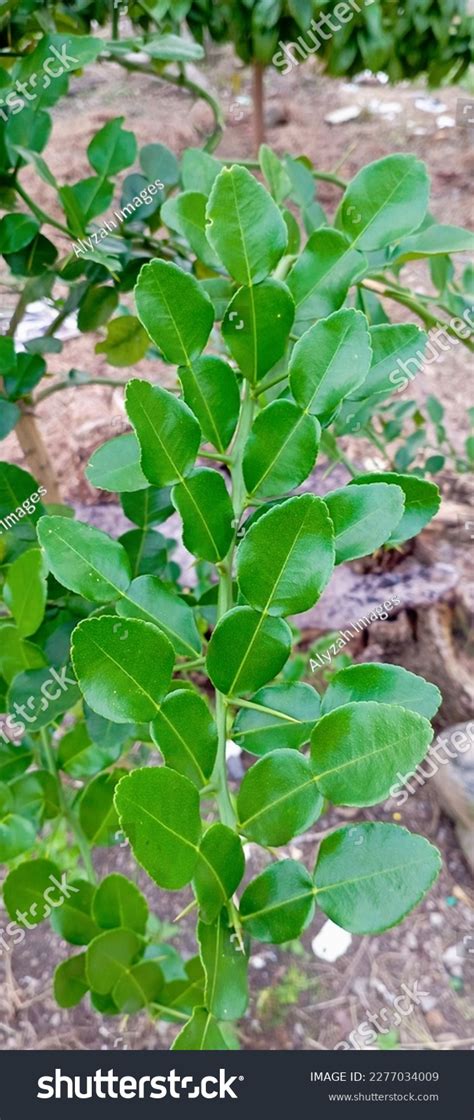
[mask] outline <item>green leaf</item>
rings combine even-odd
[[[3,898],[6,909],[11,919],[17,921],[20,926],[36,926],[48,916],[50,908],[45,900],[45,891],[54,887],[54,882],[61,874],[56,864],[46,859],[36,859],[23,862],[8,874],[3,884]]]
[[[33,820],[38,820],[42,823],[46,820],[53,819],[59,815],[61,810],[56,779],[49,771],[37,769],[16,779],[9,787],[14,800],[15,810]]]
[[[117,982],[112,993],[114,1002],[123,1014],[133,1014],[157,1000],[160,996],[164,982],[163,974],[158,964],[152,960],[140,962],[127,969]]]
[[[119,300],[119,293],[117,289],[110,286],[91,285],[86,291],[80,302],[77,323],[80,332],[94,331],[106,323],[117,307]]]
[[[14,372],[9,374],[4,374],[4,384],[5,390],[9,397],[17,399],[28,395],[36,386],[43,376],[46,370],[46,364],[43,358],[37,354],[30,354],[25,352],[17,354],[16,359],[16,368]]]
[[[203,59],[204,55],[203,47],[197,42],[183,38],[174,34],[170,33],[156,36],[144,42],[143,49],[154,59],[162,61],[171,61],[188,62],[199,61]],[[135,40],[132,40],[133,47],[135,47]],[[113,45],[116,49],[115,41]]]
[[[362,400],[376,393],[387,395],[394,391],[395,385],[389,376],[402,364],[414,359],[418,361],[420,370],[423,363],[423,357],[428,339],[426,333],[413,324],[380,324],[370,328],[370,337],[373,354],[371,367],[363,383],[349,395],[351,400]]]
[[[114,725],[117,736],[116,742],[111,743],[103,742],[97,743],[91,740],[87,726],[83,723],[79,723],[69,730],[61,738],[58,749],[58,766],[72,777],[78,779],[92,777],[118,760],[123,751],[123,742],[118,726]]]
[[[5,785],[0,785],[0,859],[4,862],[9,862],[33,847],[36,838],[37,826],[35,821],[15,810],[14,797],[9,787]]]
[[[40,499],[40,494],[46,494],[44,486],[40,488],[32,476],[27,472],[15,465],[0,461],[0,519],[10,528],[19,520],[27,516],[34,524],[45,511]]]
[[[59,516],[44,516],[38,525],[38,539],[44,551],[49,569],[62,585],[96,603],[106,603],[121,596],[128,588],[131,578],[130,565],[125,551],[119,543],[97,528]]]
[[[265,189],[245,168],[234,165],[230,169],[223,168],[214,182],[207,208],[207,237],[212,247],[224,264],[231,276],[240,284],[247,285],[255,284],[266,278],[276,265],[283,254],[287,244],[287,229],[278,207]]]
[[[171,1050],[201,1051],[206,1050],[220,1051],[229,1049],[215,1019],[204,1007],[194,1008],[192,1017],[175,1038]]]
[[[234,509],[222,475],[215,470],[207,468],[198,468],[172,489],[172,500],[183,521],[183,543],[188,550],[199,558],[215,563],[223,559],[228,552],[234,536]]]
[[[118,619],[112,616],[84,619],[73,631],[71,648],[73,663],[81,690],[91,708],[99,714],[117,723],[148,721],[154,717],[169,687],[174,661],[174,650],[166,636],[152,624],[136,619]]]
[[[185,401],[198,420],[204,437],[219,451],[224,452],[231,440],[236,428],[240,406],[240,392],[234,372],[230,366],[221,359],[213,356],[204,356],[194,361],[191,367],[181,367],[178,371]]]
[[[161,997],[161,1003],[171,1010],[180,1010],[190,1015],[194,1007],[202,1005],[204,997],[204,987],[205,977],[203,967],[199,955],[187,960],[183,969],[181,959],[179,957],[179,975],[174,975],[178,971],[177,962],[173,962],[173,976],[167,975],[167,982]],[[172,947],[168,945],[161,945],[156,947],[156,959],[164,971],[169,968],[169,957],[165,957],[163,962],[163,954],[165,950],[171,951]],[[170,1013],[169,1017],[172,1022],[176,1021],[174,1016]],[[160,1017],[167,1018],[165,1012],[160,1012]]]
[[[201,639],[196,624],[192,608],[181,598],[154,576],[144,575],[132,581],[127,593],[117,604],[117,613],[124,618],[137,618],[154,624],[168,638],[177,654],[193,658],[201,653]]]
[[[0,742],[0,782],[9,782],[18,777],[28,769],[33,760],[33,756],[30,750],[24,745],[10,745]]]
[[[221,162],[200,148],[188,148],[182,154],[181,163],[183,187],[185,191],[196,190],[207,196],[210,192],[213,184],[222,167]]]
[[[117,492],[133,492],[143,490],[148,487],[148,481],[143,472],[140,465],[141,450],[137,438],[134,433],[128,433],[109,440],[95,451],[90,459],[85,472],[88,481],[99,489]]]
[[[134,134],[122,128],[124,117],[118,117],[111,120],[95,134],[87,149],[87,155],[90,163],[94,170],[104,178],[114,176],[134,162],[136,157],[137,146]]]
[[[181,365],[188,365],[199,356],[206,344],[213,324],[214,314],[212,303],[195,278],[172,263],[154,259],[141,269],[135,289],[135,297],[138,317],[154,343],[159,347],[167,361]]]
[[[147,485],[145,489],[132,493],[125,493],[120,499],[125,516],[141,528],[147,530],[149,526],[164,523],[174,512],[174,508],[171,502],[169,487],[159,488]]]
[[[39,231],[39,226],[38,222],[26,214],[20,213],[5,214],[0,221],[0,254],[7,254],[21,250],[31,243]]]
[[[189,244],[194,255],[209,268],[219,268],[220,263],[218,258],[212,251],[206,236],[206,210],[207,196],[194,190],[185,190],[181,194],[167,199],[162,207],[160,216],[164,224],[184,237]]]
[[[45,658],[41,649],[33,643],[22,639],[16,626],[5,624],[0,627],[0,674],[9,685],[17,674],[29,669],[36,669],[45,666]]]
[[[310,493],[287,500],[273,507],[254,522],[239,545],[237,556],[237,574],[240,590],[252,607],[274,616],[294,614],[310,609],[318,599],[329,580],[333,569],[334,559],[333,528],[324,502]]]
[[[180,178],[179,165],[175,155],[169,148],[162,144],[158,143],[151,143],[141,148],[139,158],[140,165],[149,183],[159,178],[166,187],[172,187],[178,185]]]
[[[125,771],[117,769],[109,773],[100,774],[89,783],[82,792],[79,804],[79,818],[82,829],[91,846],[108,846],[114,844],[119,827],[118,817],[114,805],[114,798],[115,788]]]
[[[136,577],[151,573],[162,574],[165,570],[168,558],[167,553],[167,540],[156,530],[143,530],[138,528],[129,531],[121,536],[119,540],[127,552],[131,567],[132,575]]]
[[[94,893],[92,903],[92,913],[95,923],[104,930],[108,930],[121,927],[131,930],[138,934],[144,935],[148,916],[148,906],[144,897],[136,885],[124,876],[117,873],[112,873],[102,880]]]
[[[86,954],[83,952],[67,959],[59,964],[55,970],[53,986],[54,996],[59,1007],[67,1009],[77,1006],[89,989],[85,968]]]
[[[320,428],[318,421],[304,412],[292,400],[274,400],[257,415],[244,448],[243,473],[249,495],[261,497],[275,496],[299,486],[309,475],[314,465],[318,451]]]
[[[128,415],[135,430],[141,449],[141,465],[149,482],[161,487],[178,483],[192,470],[200,444],[201,432],[194,415],[184,402],[175,398],[171,393],[147,382],[136,379],[127,384],[125,403]]]
[[[4,601],[14,618],[19,632],[22,637],[27,637],[36,632],[43,618],[46,604],[47,578],[47,571],[42,553],[39,549],[29,549],[18,557],[9,567],[3,590]]]
[[[0,397],[0,440],[3,440],[15,427],[20,418],[20,409],[12,402]]]
[[[440,492],[436,484],[420,478],[412,474],[385,473],[371,473],[360,477],[360,482],[371,484],[382,482],[399,486],[405,495],[405,504],[403,516],[386,543],[397,545],[417,535],[421,530],[438,512],[441,502]],[[349,485],[359,484],[359,479],[353,479]]]
[[[346,704],[323,716],[316,725],[311,736],[311,751],[314,779],[320,792],[337,805],[369,806],[383,800],[388,796],[396,778],[415,769],[427,752],[433,733],[430,723],[423,717],[398,705],[366,701]]]
[[[397,924],[419,903],[438,876],[441,864],[439,851],[424,838],[394,824],[365,822],[349,828],[341,828],[322,841],[314,876],[317,902],[327,916],[339,926],[356,934],[377,934]]]
[[[74,891],[69,897],[65,897],[57,909],[53,909],[50,920],[53,930],[66,941],[74,945],[87,945],[99,932],[97,925],[91,914],[91,907],[94,894],[94,886],[86,880],[73,880],[68,886],[70,891]]]
[[[352,489],[348,486],[325,495],[324,499],[334,526],[336,557],[336,564],[369,555],[388,541],[393,530],[399,523],[404,511],[404,494],[400,487],[382,482],[372,482]],[[358,500],[354,498],[353,494],[361,495]],[[381,475],[384,479],[389,476]]]
[[[256,755],[262,756],[281,747],[297,749],[309,740],[312,729],[320,713],[320,698],[316,690],[306,683],[295,683],[270,686],[260,689],[252,698],[252,703],[256,707],[251,709],[243,708],[237,714],[232,733],[233,739],[246,750]]]
[[[322,229],[312,233],[303,251],[296,261],[289,273],[286,282],[295,302],[296,310],[294,330],[299,336],[318,319],[324,319],[342,306],[351,285],[364,274],[367,268],[367,261],[363,254],[352,248],[347,238],[337,230]]]
[[[261,143],[258,154],[260,166],[263,174],[272,196],[278,204],[282,203],[292,190],[292,183],[284,164],[268,145]]]
[[[131,315],[123,315],[110,320],[107,326],[107,334],[106,339],[96,344],[95,353],[104,353],[109,364],[115,367],[127,367],[140,361],[146,354],[149,347],[149,339],[147,334],[136,317]]]
[[[323,800],[315,786],[313,770],[307,759],[296,751],[289,749],[279,749],[258,760],[244,776],[237,800],[237,810],[241,828],[247,837],[265,846],[278,846],[284,844],[310,827],[321,813]]]
[[[214,767],[217,751],[217,732],[214,720],[204,699],[193,691],[180,689],[168,694],[162,703],[158,714],[151,723],[151,729],[153,740],[161,751],[167,766],[183,774],[200,789],[207,785]]]
[[[311,921],[314,911],[314,897],[315,889],[310,875],[303,865],[295,861],[288,859],[271,864],[246,887],[240,902],[240,917],[245,931],[260,941],[280,944],[297,938]]]
[[[115,802],[122,829],[130,841],[136,860],[159,886],[171,890],[178,890],[191,881],[197,863],[201,833],[201,822],[199,810],[199,795],[195,786],[185,777],[166,767],[136,769],[122,780],[116,792]]]
[[[351,394],[366,378],[371,362],[371,351],[367,320],[362,312],[349,308],[335,312],[326,319],[315,324],[301,337],[294,347],[289,366],[290,387],[297,403],[309,413],[320,416],[331,414],[344,398]]]
[[[474,236],[472,232],[460,227],[434,223],[426,228],[414,234],[398,245],[390,262],[400,264],[413,259],[449,254],[457,252],[474,252]]]
[[[372,163],[361,169],[347,187],[336,216],[335,223],[351,238],[352,244],[362,250],[372,251],[381,249],[416,230],[421,224],[427,211],[430,184],[426,166],[412,155],[393,154]]]
[[[214,924],[198,923],[197,935],[206,978],[205,989],[205,1003],[207,1008],[217,1019],[225,1021],[238,1019],[245,1014],[248,1002],[248,957],[236,942],[236,935],[229,923],[225,909],[222,909]]]
[[[194,887],[200,910],[200,915],[203,922],[215,922],[225,902],[230,898],[240,883],[245,871],[245,859],[240,839],[234,831],[221,823],[214,823],[205,833],[200,845],[198,861],[194,873]]]
[[[222,334],[233,358],[237,363],[243,375],[253,384],[263,377],[285,353],[294,317],[294,303],[288,288],[280,280],[268,279],[254,286],[239,288],[227,308],[222,325]]]
[[[228,696],[245,692],[254,691],[271,679],[281,670],[291,651],[291,632],[287,624],[280,618],[267,617],[247,607],[241,606],[234,608],[221,618],[212,634],[208,647],[206,665],[208,674],[215,688]]]
[[[326,714],[348,703],[371,700],[388,704],[395,704],[430,720],[434,717],[442,701],[442,696],[437,687],[423,678],[397,665],[374,663],[349,666],[334,675],[324,695],[321,707],[321,713]]]
[[[86,952],[86,974],[89,987],[100,995],[111,994],[115,986],[122,977],[127,975],[131,965],[135,963],[141,952],[142,944],[140,937],[134,932],[127,929],[115,929],[98,935],[89,945]]]
[[[15,676],[10,685],[7,696],[7,710],[12,713],[20,710],[24,704],[29,710],[29,717],[26,721],[29,732],[35,733],[49,724],[58,720],[60,716],[80,699],[79,690],[72,677],[67,674],[71,671],[67,665],[60,673],[50,668],[33,669],[22,672]],[[54,692],[50,691],[52,686]]]
[[[92,176],[76,182],[72,186],[61,188],[61,197],[64,203],[67,199],[70,209],[74,208],[76,212],[82,213],[83,220],[86,225],[111,207],[113,196],[113,184],[99,176]]]

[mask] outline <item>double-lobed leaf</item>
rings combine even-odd
[[[166,766],[135,769],[121,780],[115,793],[115,804],[120,820],[121,827],[128,838],[137,861],[158,885],[169,890],[178,890],[192,880],[198,858],[201,835],[201,821],[199,809],[199,795],[195,785],[182,775]]]
[[[214,182],[207,206],[207,237],[210,244],[233,278],[242,285],[251,285],[265,279],[274,268],[285,251],[287,243],[287,229],[278,207],[265,189],[245,168],[235,165],[230,168],[223,168]]]
[[[219,822],[210,826],[205,833],[200,844],[198,860],[195,868],[193,884],[200,910],[200,917],[203,922],[215,922],[223,906],[237,888],[243,876],[245,868],[245,860],[241,842],[235,831]]]
[[[100,715],[117,723],[149,720],[153,718],[169,687],[175,657],[173,647],[164,633],[152,624],[136,619],[118,619],[113,616],[84,619],[73,632],[71,649],[74,667],[81,690],[89,706]]]
[[[241,288],[236,292],[228,306],[222,324],[222,334],[232,356],[238,365],[243,376],[253,384],[262,379],[268,371],[272,369],[285,352],[294,318],[294,305],[292,297],[285,284],[275,279],[267,279],[258,284]]]
[[[313,494],[305,494],[287,500],[273,507],[254,522],[239,545],[237,556],[237,574],[240,590],[252,607],[274,616],[294,614],[310,609],[316,602],[330,578],[334,563],[333,526],[324,502]]]
[[[361,484],[356,487],[347,486],[325,495],[324,499],[334,527],[336,558],[336,564],[368,555],[389,541],[391,534],[402,518],[404,510],[404,493],[398,485],[374,481],[369,484]]]
[[[217,751],[217,732],[215,722],[203,697],[196,692],[186,689],[179,689],[168,694],[161,704],[160,708],[151,725],[151,731],[153,739],[163,755],[166,765],[184,775],[200,789],[207,785],[214,767]]]
[[[378,803],[388,796],[398,776],[414,771],[426,754],[433,735],[433,730],[428,720],[414,712],[393,703],[379,703],[370,700],[347,703],[322,716],[315,726],[311,736],[311,752],[314,780],[320,792],[337,805],[367,806]]]
[[[438,876],[441,864],[439,852],[427,839],[390,823],[366,822],[351,827],[339,829],[324,839],[320,847],[314,877],[317,904],[331,920],[341,927],[355,934],[377,934],[397,924],[419,903]]]
[[[267,686],[261,689],[252,697],[252,708],[241,708],[237,715],[232,732],[233,738],[242,748],[260,757],[283,747],[297,749],[309,740],[312,729],[320,714],[320,697],[316,690],[306,683],[295,682]]]
[[[318,319],[324,319],[342,306],[350,286],[366,272],[367,262],[363,254],[352,248],[349,240],[339,230],[321,229],[311,234],[305,247],[288,274],[287,285],[293,297],[296,309],[294,330],[299,336]]]
[[[231,500],[222,475],[218,471],[208,468],[197,468],[172,489],[172,500],[181,516],[183,524],[183,542],[186,548],[197,557],[215,564],[224,558],[228,552],[234,536],[234,512]]]
[[[282,618],[269,617],[246,606],[238,606],[227,612],[220,620],[212,633],[207,652],[206,666],[208,674],[215,688],[224,694],[231,695],[254,691],[266,683],[279,673],[289,656],[291,649],[291,630]]]
[[[365,663],[349,666],[334,675],[324,695],[321,706],[321,714],[324,715],[346,704],[362,701],[374,701],[385,704],[395,704],[430,720],[434,717],[441,703],[442,698],[439,689],[432,683],[400,666],[380,663]]]
[[[224,1021],[238,1019],[244,1014],[248,1003],[248,955],[238,944],[235,932],[230,925],[225,907],[212,924],[199,921],[197,931],[200,953],[205,973],[205,1003],[208,1010],[219,1020]]]
[[[127,413],[136,433],[141,449],[141,466],[147,480],[160,488],[180,482],[193,468],[201,437],[200,427],[193,413],[184,402],[174,397],[170,392],[148,382],[135,379],[127,384],[125,402]]]
[[[168,638],[177,654],[193,658],[201,652],[201,640],[196,624],[192,608],[178,595],[170,590],[168,586],[154,575],[141,575],[132,581],[126,593],[116,604],[117,613],[123,618],[136,618],[153,624]]]
[[[18,556],[10,566],[7,573],[3,590],[3,598],[15,621],[21,637],[27,637],[35,633],[43,618],[46,604],[47,582],[47,570],[42,552],[38,549],[32,548]]]
[[[38,525],[38,539],[44,551],[48,567],[58,581],[70,590],[96,603],[107,603],[119,597],[128,587],[131,580],[131,569],[125,549],[101,530],[84,523],[55,515],[42,517]]]
[[[258,760],[247,772],[241,784],[237,801],[237,811],[241,829],[248,838],[266,846],[278,846],[286,843],[295,836],[306,831],[322,812],[323,800],[316,786],[311,762],[297,751],[289,749],[277,749]]]
[[[349,308],[336,311],[327,318],[314,324],[301,337],[294,347],[289,366],[290,387],[296,402],[306,411],[319,417],[331,416],[340,403],[363,383],[369,371],[372,355],[367,320],[362,312]]]
[[[218,357],[206,355],[196,359],[189,367],[181,366],[178,372],[185,402],[197,418],[204,437],[220,452],[225,452],[234,434],[238,420],[240,405],[240,394],[235,374],[230,365]]]
[[[240,915],[244,930],[258,940],[278,944],[293,940],[301,934],[313,918],[315,888],[310,874],[302,864],[290,859],[286,859],[269,865],[264,871],[248,884],[240,900]]]
[[[135,296],[138,318],[152,340],[160,349],[167,361],[180,365],[188,365],[199,356],[207,343],[214,319],[213,307],[211,301],[196,279],[171,262],[155,259],[141,269],[135,289]]]
[[[371,473],[350,481],[349,486],[356,485],[385,483],[390,486],[395,485],[401,489],[404,495],[404,506],[403,515],[393,529],[386,543],[393,545],[400,544],[418,534],[421,530],[436,514],[440,508],[441,500],[440,493],[437,485],[413,474],[400,474],[393,472]]]
[[[272,402],[257,415],[245,446],[242,465],[244,479],[249,496],[268,497],[279,495],[297,487],[308,477],[315,463],[319,445],[320,427],[316,418],[307,414],[294,402],[282,399]]]

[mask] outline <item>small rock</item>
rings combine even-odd
[[[445,966],[452,976],[462,978],[464,953],[464,946],[462,942],[448,947],[443,954],[442,959]]]
[[[357,106],[354,105],[350,106],[346,106],[335,110],[325,116],[325,122],[331,125],[336,125],[343,124],[358,118],[361,114],[361,109]]]
[[[443,113],[447,108],[447,106],[437,98],[430,96],[423,96],[415,99],[415,107],[421,111],[427,113]]]
[[[456,123],[455,119],[451,116],[445,114],[437,118],[436,122],[438,129],[443,129],[455,127]]]
[[[440,928],[443,924],[443,917],[439,912],[431,913],[429,919],[432,926],[436,928]]]
[[[417,939],[415,935],[412,931],[409,931],[406,936],[406,945],[410,950],[415,951],[418,949],[418,943]]]
[[[431,1011],[435,1008],[437,1001],[435,997],[431,996],[420,996],[420,1001],[422,1009],[425,1014]]]
[[[266,961],[264,957],[259,955],[255,955],[250,958],[249,963],[252,967],[258,970],[264,969],[266,965]]]
[[[352,937],[350,933],[342,929],[330,920],[327,920],[324,924],[320,931],[313,939],[311,944],[313,952],[318,958],[332,963],[340,957],[345,954],[352,941]]]
[[[431,1009],[426,1014],[426,1019],[428,1026],[433,1030],[438,1031],[445,1025],[445,1021],[443,1016],[438,1009]]]

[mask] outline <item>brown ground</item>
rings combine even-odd
[[[389,1005],[403,982],[417,981],[426,994],[421,1005],[397,1027],[401,1048],[474,1048],[474,1027],[466,989],[468,961],[442,962],[446,950],[463,942],[469,931],[469,876],[450,822],[441,814],[429,782],[402,808],[402,823],[434,840],[443,851],[444,869],[436,887],[417,911],[397,928],[378,938],[353,938],[349,951],[332,966],[314,958],[310,942],[324,921],[319,914],[304,939],[304,949],[277,950],[254,943],[250,972],[255,996],[240,1033],[240,1044],[247,1049],[331,1049],[366,1017],[364,1007],[376,1012]],[[436,126],[439,116],[456,117],[456,101],[466,93],[451,88],[435,94],[447,107],[432,115],[415,108],[415,99],[424,93],[422,87],[355,86],[319,78],[310,63],[284,77],[272,73],[267,80],[268,143],[279,152],[307,153],[323,171],[339,166],[342,177],[350,178],[363,164],[397,150],[414,152],[427,161],[433,181],[432,211],[436,217],[461,226],[472,220],[469,181],[473,158],[464,128]],[[53,139],[48,150],[49,163],[62,182],[72,182],[88,172],[84,151],[92,134],[111,117],[122,112],[142,143],[161,141],[177,152],[201,142],[208,118],[206,107],[191,104],[187,96],[150,78],[138,79],[114,67],[89,67],[80,81],[73,81],[71,95],[56,107]],[[7,1048],[162,1048],[169,1045],[172,1027],[150,1025],[143,1015],[128,1021],[99,1018],[82,1005],[72,1013],[59,1012],[51,996],[51,966],[66,954],[66,946],[42,926],[0,962],[6,981],[0,992],[0,1046]],[[97,497],[83,478],[84,466],[95,447],[120,429],[121,391],[104,385],[55,394],[38,409],[39,422],[60,476],[65,501],[93,503]],[[245,101],[248,89],[246,72],[237,70],[228,54],[216,51],[205,73],[223,103],[229,127],[217,155],[248,157],[252,154],[250,111]],[[457,443],[465,427],[467,352],[458,346],[417,382],[420,398],[434,390],[446,406],[450,434]],[[72,366],[106,377],[122,375],[94,353],[94,335],[70,338],[61,355],[51,358],[50,371],[64,374]],[[162,895],[139,872],[139,880],[161,920],[168,923],[188,901],[188,895]],[[137,871],[125,848],[100,853],[96,861],[101,870],[121,869],[133,876]],[[331,128],[323,118],[336,107],[355,104],[364,108],[361,117],[346,124]],[[320,184],[320,203],[332,213],[340,194],[332,186]],[[306,854],[321,833],[315,831],[290,845],[291,855]],[[375,98],[381,105],[398,101],[402,110],[389,119],[368,109]],[[3,457],[21,464],[24,460],[13,435],[3,444]],[[192,951],[191,926],[185,923],[175,943],[187,953]],[[317,825],[322,830],[353,815],[340,809]],[[383,809],[357,812],[358,819],[391,819],[390,813]],[[48,187],[36,183],[35,200],[47,207]],[[426,270],[416,268],[418,286],[428,285]],[[14,295],[7,293],[4,315],[13,307]],[[145,361],[136,370],[152,372]],[[404,317],[393,307],[394,319]]]

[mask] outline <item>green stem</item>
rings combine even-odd
[[[200,449],[199,452],[199,457],[227,464],[232,465],[233,461],[231,457],[225,454],[210,452]]]
[[[237,530],[245,506],[246,488],[242,470],[242,461],[244,449],[252,423],[254,406],[250,384],[246,382],[238,427],[234,442],[233,453],[234,464],[232,470],[232,492],[235,532],[233,541],[225,560],[218,565],[219,577],[217,616],[218,621],[233,605],[233,584],[232,579],[233,561]],[[227,783],[226,747],[227,737],[227,698],[216,689],[216,721],[218,733],[218,752],[212,780],[216,786],[219,811],[222,822],[230,827],[235,828],[236,818]]]
[[[377,279],[368,279],[360,283],[361,287],[373,292],[382,297],[393,300],[413,311],[422,321],[428,329],[437,328],[443,329],[458,342],[462,342],[469,350],[474,351],[474,344],[470,338],[464,338],[460,337],[450,323],[441,321],[418,299],[404,289]],[[441,304],[437,304],[442,310],[451,315],[448,308]]]
[[[302,721],[285,713],[264,705],[259,704],[239,698],[230,698],[227,700],[228,705],[241,708],[246,708],[271,715],[295,724],[300,724]]]
[[[39,732],[48,769],[55,780],[57,785],[58,799],[62,813],[75,837],[88,878],[92,884],[96,884],[96,876],[91,857],[90,849],[81,827],[74,814],[70,809],[67,802],[46,728],[42,728]]]
[[[40,208],[27,193],[17,180],[12,187],[20,196],[32,212],[38,219],[42,223],[49,225],[64,233],[70,240],[71,234],[67,227],[63,225]]]
[[[322,172],[311,168],[311,173],[316,180],[332,183],[344,191],[348,185],[346,181],[342,179],[332,172]],[[239,165],[251,170],[260,170],[260,165],[258,160],[246,159],[242,159],[237,157],[228,159],[222,161],[225,167],[230,167],[233,165]]]
[[[35,398],[34,403],[36,405],[50,396],[55,392],[67,389],[85,387],[96,384],[108,387],[124,387],[127,383],[127,379],[116,379],[105,377],[98,377],[96,378],[89,378],[82,382],[74,382],[67,380],[58,382],[39,393]]]
[[[185,662],[175,666],[174,672],[187,672],[204,665],[206,659],[202,656],[193,660]]]

